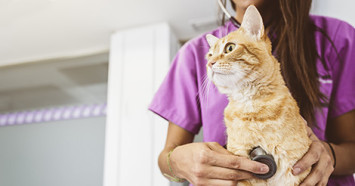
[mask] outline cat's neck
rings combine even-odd
[[[275,68],[271,74],[270,72],[267,76],[260,78],[262,79],[255,79],[255,80],[242,83],[236,88],[230,91],[227,95],[229,100],[233,102],[240,103],[242,104],[259,100],[261,101],[264,100],[268,100],[268,99],[276,94],[280,94],[287,93],[287,88],[281,75],[280,70],[279,68]]]

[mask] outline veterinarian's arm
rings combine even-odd
[[[194,134],[189,132],[170,122],[169,123],[168,132],[165,146],[163,150],[160,154],[158,159],[158,163],[161,171],[164,175],[165,174],[173,176],[170,171],[167,163],[167,159],[169,152],[178,146],[181,145],[187,144],[193,142],[194,136]],[[176,169],[172,170],[175,171],[175,170]]]
[[[333,173],[335,175],[342,175],[351,174],[355,173],[355,110],[354,110],[347,113],[336,118],[332,119],[328,121],[327,130],[327,136],[329,140],[332,144],[336,155],[336,165],[335,169]]]
[[[169,125],[165,148],[161,153],[159,157],[159,166],[163,174],[173,176],[170,170],[167,162],[167,158],[170,151],[173,150],[170,155],[170,163],[173,173],[177,177],[186,179],[191,183],[195,185],[215,185],[213,186],[222,185],[236,185],[237,180],[248,179],[253,177],[250,172],[261,174],[268,172],[268,168],[266,165],[244,158],[239,157],[232,154],[217,143],[213,142],[207,143],[193,143],[194,134],[191,133],[170,122]]]
[[[318,184],[322,185],[326,185],[331,174],[338,175],[347,175],[355,173],[355,163],[354,159],[355,155],[355,137],[354,133],[355,129],[355,110],[354,110],[341,116],[331,119],[328,121],[326,134],[335,152],[336,160],[336,165],[335,169],[333,168],[334,162],[334,158],[332,154],[331,150],[329,146],[326,142],[319,140],[309,128],[309,133],[311,138],[313,142],[309,150],[302,159],[297,162],[294,166],[293,174],[298,174],[309,168],[313,166],[311,174],[305,179],[302,185],[314,185]]]

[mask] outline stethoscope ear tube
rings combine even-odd
[[[240,28],[240,25],[238,21],[233,17],[231,17],[230,20],[233,24],[234,25],[238,28]]]
[[[238,21],[232,16],[231,16],[224,6],[222,2],[222,0],[217,0],[219,5],[221,9],[227,17],[233,24],[234,25],[238,28],[240,27],[240,23],[238,23]]]

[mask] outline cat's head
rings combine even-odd
[[[264,31],[264,27],[262,18],[255,6],[249,6],[245,13],[241,27],[237,30],[220,39],[210,34],[207,35],[206,38],[210,46],[210,49],[206,56],[208,61],[207,66],[207,71],[209,79],[214,83],[221,93],[227,94],[236,89],[241,87],[247,83],[254,82],[259,78],[259,79],[272,71],[274,67],[273,61],[271,58],[271,43]]]

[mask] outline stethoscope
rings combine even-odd
[[[223,12],[232,23],[235,27],[240,28],[241,26],[241,24],[232,16],[231,16],[224,6],[222,2],[222,0],[217,0],[218,3],[220,7]],[[265,26],[267,27],[269,24],[266,23]]]
[[[266,151],[259,146],[252,148],[249,152],[249,158],[254,161],[260,162],[267,165],[269,167],[269,171],[267,173],[263,174],[257,174],[253,173],[254,176],[260,179],[268,179],[272,177],[276,172],[277,170],[277,166],[275,161],[272,155],[267,153]],[[225,145],[224,148],[227,149],[227,145]]]
[[[240,24],[233,16],[231,16],[224,6],[222,2],[222,0],[218,0],[218,3],[221,9],[227,17],[232,23],[235,27],[240,28],[241,25]]]

